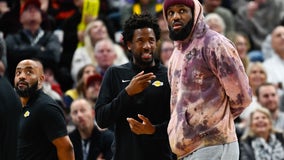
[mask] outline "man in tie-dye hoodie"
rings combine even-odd
[[[170,33],[170,38],[174,40],[175,48],[169,62],[169,69],[168,76],[171,87],[171,119],[168,126],[168,133],[172,150],[180,159],[187,160],[199,159],[206,160],[238,160],[239,152],[237,138],[234,123],[234,119],[250,104],[252,94],[244,68],[233,43],[222,35],[208,28],[204,21],[202,6],[197,0],[164,0],[164,15],[169,27]]]

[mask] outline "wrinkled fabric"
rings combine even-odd
[[[168,131],[170,143],[173,152],[180,158],[185,156],[202,147],[216,145],[225,144],[237,141],[234,123],[234,119],[250,104],[252,95],[247,76],[241,61],[233,43],[221,34],[209,29],[203,20],[203,14],[202,7],[198,0],[194,0],[195,5],[194,14],[194,26],[189,36],[184,41],[174,41],[175,47],[169,63],[169,70],[168,75],[171,88],[171,119],[168,126]]]

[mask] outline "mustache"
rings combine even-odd
[[[17,82],[16,85],[17,87],[19,84],[23,84],[28,86],[28,82],[24,81],[25,80],[21,80]]]
[[[174,21],[170,24],[175,25],[184,25],[184,23],[181,23],[183,22],[176,20],[178,21]]]

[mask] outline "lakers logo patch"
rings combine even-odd
[[[163,82],[157,80],[153,82],[152,85],[156,87],[158,87],[163,86]]]
[[[28,112],[27,110],[24,114],[24,116],[25,118],[29,116],[30,114],[29,110]]]

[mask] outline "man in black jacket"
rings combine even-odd
[[[135,14],[128,19],[125,24],[123,34],[123,38],[127,48],[132,55],[132,61],[123,65],[111,67],[105,73],[100,92],[95,108],[96,118],[98,124],[101,128],[114,127],[115,138],[114,151],[114,160],[168,160],[172,159],[172,153],[169,146],[167,131],[167,127],[170,116],[170,89],[167,77],[167,69],[158,60],[154,60],[154,56],[157,46],[157,42],[160,37],[160,30],[156,20],[149,14],[145,14],[137,15]]]
[[[18,124],[20,114],[21,104],[19,99],[11,85],[6,79],[0,69],[0,123],[0,159],[3,160],[16,160],[17,139],[18,127],[19,122]],[[0,42],[0,65],[4,66],[2,62],[2,57],[5,51],[4,42],[4,41],[1,37]],[[4,72],[4,68],[2,68],[3,70]]]

